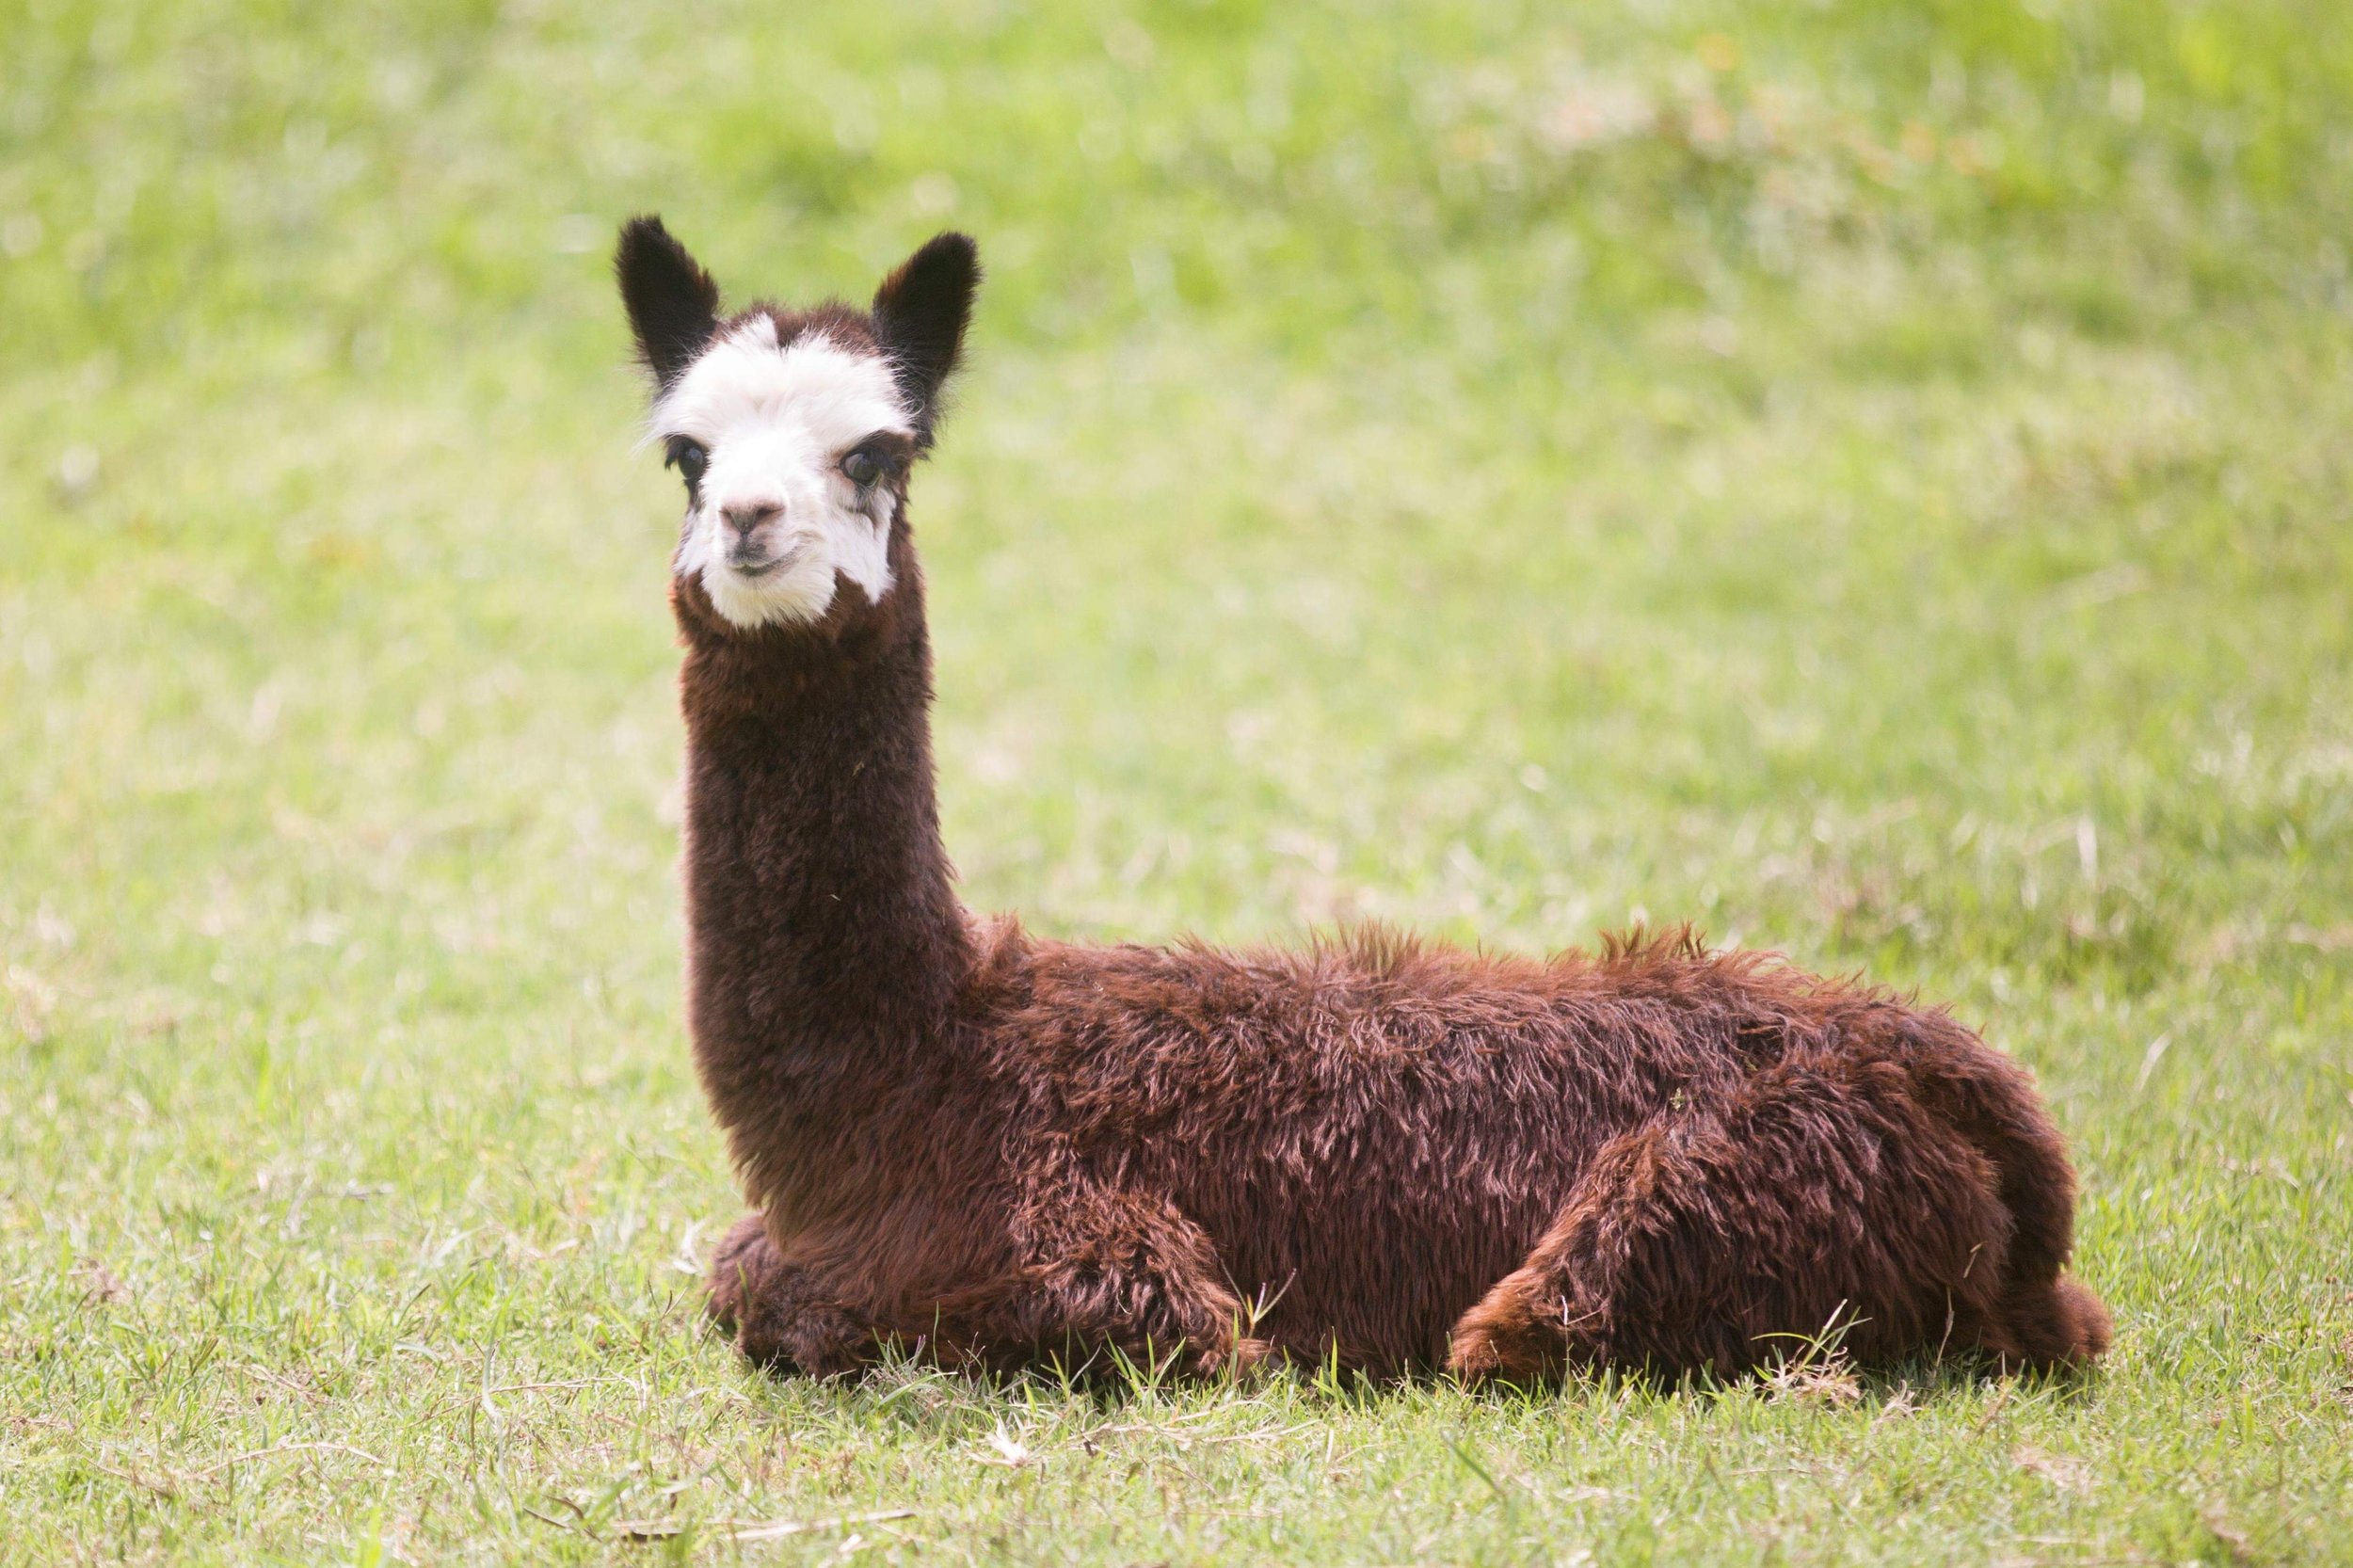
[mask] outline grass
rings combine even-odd
[[[0,1561],[1305,1561],[2353,1562],[2353,20],[2332,0],[1664,0],[1655,5],[919,7],[0,3]],[[741,291],[858,292],[936,226],[971,227],[993,268],[961,408],[918,492],[940,658],[943,806],[969,899],[1061,933],[1258,939],[1364,916],[1538,952],[1648,916],[1945,1000],[2038,1070],[2082,1166],[2081,1266],[2121,1328],[2103,1373],[2072,1387],[1924,1367],[1678,1392],[1613,1383],[1528,1400],[1351,1387],[1301,1372],[1249,1388],[983,1386],[901,1366],[849,1387],[762,1381],[696,1327],[697,1260],[738,1203],[687,1065],[678,1006],[673,651],[661,597],[674,487],[632,440],[638,395],[602,267],[614,220],[656,207]],[[733,1541],[729,1520],[822,1526]]]

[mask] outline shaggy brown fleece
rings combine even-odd
[[[1605,1366],[1737,1374],[1836,1320],[1865,1361],[1965,1347],[2023,1366],[2083,1363],[2106,1348],[2109,1321],[2095,1298],[2061,1273],[2071,1247],[2073,1173],[2025,1072],[1947,1016],[1746,953],[1709,953],[1684,932],[1540,961],[1471,955],[1367,929],[1300,952],[1069,946],[970,917],[956,899],[938,831],[930,742],[931,657],[902,471],[888,544],[894,586],[876,603],[843,590],[818,622],[741,629],[719,616],[696,580],[673,579],[686,727],[690,1012],[696,1064],[756,1209],[719,1247],[710,1308],[759,1362],[820,1374],[856,1368],[888,1342],[996,1367],[1116,1351],[1201,1372],[1273,1354],[1392,1375],[1432,1370],[1528,1383]],[[762,308],[782,345],[818,326],[837,344],[888,356],[926,442],[978,278],[968,240],[943,235],[883,285],[872,312]],[[666,382],[717,329],[715,290],[656,223],[626,230],[618,264],[644,353]]]

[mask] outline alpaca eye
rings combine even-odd
[[[860,450],[852,452],[841,462],[841,472],[855,484],[862,488],[872,485],[882,473],[882,464],[872,454]]]
[[[698,442],[681,438],[670,441],[665,466],[677,467],[690,488],[697,485],[708,465],[708,450]]]

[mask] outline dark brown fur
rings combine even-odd
[[[2073,1173],[2025,1072],[1947,1016],[1746,953],[1709,953],[1682,933],[1538,961],[1466,954],[1366,929],[1297,952],[1072,946],[970,916],[956,899],[937,827],[928,716],[932,689],[921,579],[902,494],[890,548],[897,586],[876,606],[846,587],[820,625],[742,632],[722,621],[694,582],[674,583],[687,730],[689,1004],[696,1064],[756,1209],[720,1245],[710,1308],[759,1362],[824,1374],[856,1368],[886,1343],[924,1344],[944,1360],[1006,1366],[1113,1350],[1201,1371],[1275,1354],[1391,1375],[1434,1370],[1527,1383],[1604,1366],[1738,1373],[1834,1321],[1865,1361],[1964,1347],[2033,1367],[2087,1362],[2108,1344],[2105,1311],[2061,1271],[2071,1246]],[[889,307],[890,282],[875,312],[775,313],[783,342],[820,318],[839,340],[894,347]],[[962,302],[942,348],[934,310],[927,409],[961,342]],[[679,340],[671,311],[649,360]]]

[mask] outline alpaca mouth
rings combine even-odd
[[[739,576],[750,580],[758,580],[774,574],[796,564],[808,554],[809,547],[805,543],[795,545],[774,556],[756,557],[740,554],[730,555],[728,561],[728,568]]]

